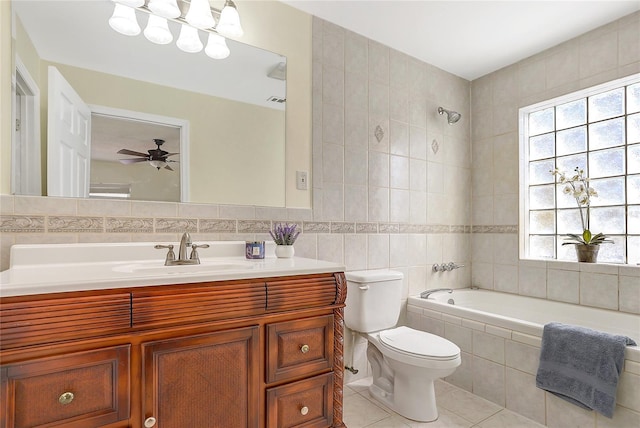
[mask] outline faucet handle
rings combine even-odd
[[[199,244],[201,245],[196,244],[192,244],[191,246],[192,250],[190,257],[191,260],[196,260],[198,265],[200,263],[199,256],[197,252],[197,248],[209,248],[209,244]]]
[[[171,245],[161,245],[159,244],[154,246],[155,249],[168,249],[168,250],[165,261],[165,266],[169,265],[171,261],[172,262],[175,261],[175,254],[173,250],[174,246],[170,244]]]

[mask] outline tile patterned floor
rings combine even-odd
[[[421,423],[404,418],[386,407],[369,396],[368,387],[371,383],[371,378],[366,378],[347,385],[344,390],[344,413],[343,418],[345,425],[349,428],[405,428],[409,427],[438,428],[539,428],[543,426],[482,398],[443,381],[436,381],[436,398],[439,415],[438,420],[428,423]]]

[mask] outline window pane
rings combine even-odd
[[[529,209],[537,209],[554,208],[555,199],[554,198],[554,185],[546,185],[544,186],[536,186],[530,187],[529,192]]]
[[[558,132],[557,135],[558,144],[557,151],[558,156],[587,151],[586,130],[585,125],[580,127]]]
[[[593,234],[599,233],[610,234],[624,234],[626,229],[625,224],[625,209],[621,206],[616,207],[608,207],[600,208],[592,207],[590,210],[591,221],[590,219],[590,229]]]
[[[627,177],[627,204],[640,204],[640,175],[631,175]]]
[[[597,191],[598,196],[591,199],[591,206],[620,205],[624,204],[625,194],[625,188],[624,177],[617,177],[615,178],[600,179],[591,181],[591,186]]]
[[[529,242],[529,246],[530,256],[534,258],[554,258],[555,236],[530,236]]]
[[[530,232],[534,234],[547,234],[555,232],[555,214],[553,210],[546,211],[530,211]]]
[[[610,239],[615,242],[600,245],[598,256],[598,262],[619,263],[623,263],[625,256],[625,236],[610,236]]]
[[[636,236],[627,236],[628,248],[627,263],[633,265],[640,264],[640,237]]]
[[[558,253],[557,260],[577,261],[576,251],[574,245],[562,245],[565,241],[566,236],[559,236],[557,246],[557,255]]]
[[[592,178],[607,177],[617,175],[625,174],[625,162],[624,155],[625,151],[623,147],[619,148],[592,152],[589,155],[589,177]]]
[[[576,126],[581,125],[586,123],[586,99],[581,99],[576,101],[557,106],[556,109],[556,129],[563,129]]]
[[[589,149],[592,150],[622,145],[625,143],[624,122],[624,118],[620,118],[589,125]]]
[[[636,114],[634,115],[629,115],[627,118],[627,144],[631,144],[640,142],[640,114]]]
[[[591,122],[606,119],[624,114],[624,88],[619,88],[617,89],[589,97],[589,121]]]
[[[632,173],[640,173],[640,144],[636,144],[628,146],[627,151],[627,173],[631,174]]]
[[[550,171],[554,169],[554,164],[553,160],[544,160],[546,161],[530,162],[529,181],[530,184],[542,184],[551,183],[554,181],[554,177]]]
[[[533,160],[552,157],[555,153],[555,133],[548,133],[535,137],[529,138],[530,159]]]
[[[576,208],[577,209],[558,210],[558,228],[557,233],[562,234],[574,233],[579,234],[583,233],[582,223],[580,214],[580,210]]]
[[[635,206],[628,206],[628,234],[640,234],[640,204]]]
[[[557,166],[559,170],[565,173],[569,177],[574,175],[574,171],[576,167],[583,170],[587,171],[587,158],[586,154],[579,154],[581,155],[568,156],[560,157],[556,159]]]
[[[547,109],[532,113],[529,116],[529,136],[537,135],[548,132],[554,130],[554,108],[552,107]]]
[[[638,84],[631,85],[627,87],[627,113],[632,113],[640,111],[640,83],[636,83]]]

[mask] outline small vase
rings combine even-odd
[[[599,249],[599,245],[575,244],[575,247],[578,261],[581,262],[592,263],[596,263]]]
[[[293,257],[295,252],[294,247],[293,245],[277,245],[275,249],[275,253],[278,258],[291,258]]]

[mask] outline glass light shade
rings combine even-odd
[[[221,35],[231,37],[241,37],[243,34],[243,30],[241,26],[238,11],[233,1],[227,0],[224,7],[221,12],[219,22],[216,29]]]
[[[198,28],[206,29],[211,28],[215,25],[215,21],[212,15],[210,5],[208,0],[191,0],[190,6],[185,18],[188,23]]]
[[[166,162],[159,160],[152,160],[148,163],[153,167],[159,169],[164,167],[167,165]]]
[[[122,4],[133,8],[142,6],[145,4],[145,0],[111,0],[117,3],[121,3]]]
[[[216,34],[210,33],[208,37],[208,41],[207,45],[205,49],[205,53],[210,57],[214,59],[223,59],[229,57],[230,51],[226,44],[226,40],[221,36]]]
[[[167,18],[176,18],[180,16],[181,12],[177,4],[176,0],[150,0],[148,7],[151,11],[160,16]]]
[[[134,9],[130,7],[117,3],[116,2],[113,14],[109,20],[110,27],[121,34],[129,36],[134,36],[140,33],[141,29],[137,21]]]
[[[151,14],[150,13],[148,22],[144,32],[145,37],[150,41],[157,44],[168,44],[173,40],[173,36],[168,27],[167,19]]]
[[[180,34],[176,44],[178,48],[185,52],[191,53],[195,53],[199,52],[203,49],[203,45],[200,39],[198,32],[196,28],[186,24],[182,24],[182,26]]]

